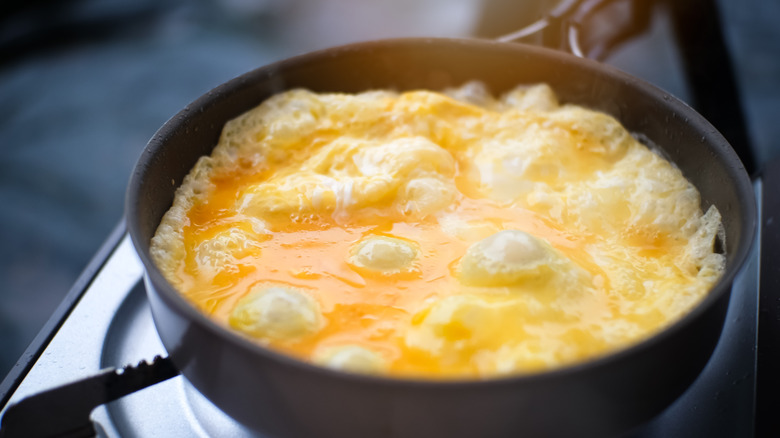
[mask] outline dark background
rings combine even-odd
[[[39,0],[35,1],[4,1],[0,6],[0,380],[15,363],[108,234],[121,220],[125,187],[135,160],[156,129],[185,105],[213,87],[250,69],[299,53],[358,40],[402,36],[468,36],[491,37],[519,28],[537,18],[553,2],[494,0],[408,0],[386,1],[346,0]],[[717,4],[744,112],[751,148],[759,168],[780,153],[780,1],[774,0],[718,0]],[[667,7],[654,3],[649,29],[610,56],[604,61],[648,80],[688,102],[692,99]],[[690,20],[692,30],[700,25],[695,18]]]

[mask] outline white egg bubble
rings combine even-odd
[[[387,367],[385,359],[378,353],[357,345],[349,345],[326,349],[317,353],[314,358],[315,363],[334,369],[351,372],[367,374],[375,374],[383,372]]]
[[[201,242],[195,249],[195,258],[200,268],[212,270],[219,269],[235,263],[240,259],[249,255],[260,253],[260,248],[259,241],[264,238],[263,234],[248,232],[236,227],[218,233],[212,238]]]
[[[348,261],[350,265],[360,271],[365,270],[389,275],[413,271],[415,267],[415,261],[418,255],[417,249],[410,243],[401,239],[382,236],[375,236],[366,239],[358,243],[353,249],[351,256]]]
[[[320,327],[321,316],[318,304],[311,296],[301,290],[285,287],[255,287],[251,292],[237,303],[229,318],[229,322],[232,327],[254,337],[272,339],[290,339],[316,332]]]
[[[488,286],[509,285],[544,275],[543,268],[555,261],[556,255],[553,248],[547,243],[541,239],[519,230],[504,230],[490,236],[472,245],[467,251],[460,264],[460,280],[466,284],[480,286]]]
[[[444,90],[444,94],[462,102],[483,107],[488,107],[495,104],[493,97],[484,82],[474,80],[463,84],[459,87]]]
[[[482,220],[467,220],[461,217],[457,214],[440,214],[437,218],[442,231],[459,239],[471,242],[486,238],[500,230],[496,224]]]
[[[404,198],[406,202],[404,210],[409,213],[414,213],[423,215],[427,215],[444,209],[451,204],[455,197],[456,191],[451,181],[445,182],[439,179],[430,177],[411,179],[406,185],[404,192]]]
[[[506,105],[511,108],[527,111],[552,111],[559,107],[557,96],[550,86],[546,84],[537,84],[529,86],[519,86],[515,88],[501,97],[501,101]]]

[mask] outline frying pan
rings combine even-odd
[[[756,210],[751,183],[738,157],[717,130],[687,105],[646,82],[605,65],[553,50],[527,45],[467,39],[394,39],[353,44],[305,54],[251,71],[210,91],[169,120],[152,138],[132,174],[126,200],[127,228],[145,268],[145,284],[156,328],[174,364],[191,384],[227,414],[253,430],[276,437],[591,437],[619,436],[660,413],[690,385],[707,362],[719,338],[734,277],[744,263],[755,235]],[[265,349],[215,323],[193,307],[164,278],[149,256],[150,241],[179,184],[200,156],[211,153],[226,122],[281,91],[301,86],[319,92],[357,92],[373,89],[443,89],[476,79],[484,82],[495,95],[520,84],[547,82],[564,102],[577,104],[612,114],[644,142],[658,146],[700,191],[704,211],[714,203],[722,213],[726,239],[717,245],[726,252],[726,271],[712,290],[689,314],[654,336],[632,346],[594,360],[538,374],[480,380],[432,381],[355,375],[318,367]]]

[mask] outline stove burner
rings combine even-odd
[[[182,377],[178,377],[148,388],[107,405],[107,418],[101,422],[107,437],[144,436],[183,436],[202,437],[227,436],[239,438],[258,436],[234,421],[215,406]],[[132,357],[142,357],[166,353],[154,327],[151,313],[142,282],[139,281],[131,290],[117,312],[117,316],[106,334],[101,363],[101,367],[132,361]]]

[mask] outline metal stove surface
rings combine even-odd
[[[142,282],[143,269],[128,236],[124,235],[96,274],[76,305],[12,395],[9,404],[40,391],[91,375],[105,367],[119,367],[166,354],[156,332]],[[724,330],[711,360],[694,384],[677,401],[658,417],[627,436],[634,438],[706,436],[711,437],[750,437],[754,435],[756,342],[760,247],[755,244],[752,256],[735,281]],[[183,377],[179,376],[94,409],[92,416],[98,435],[104,437],[149,437],[194,436],[246,437],[253,435],[229,418],[191,387]],[[757,199],[761,199],[761,182],[756,184]]]

